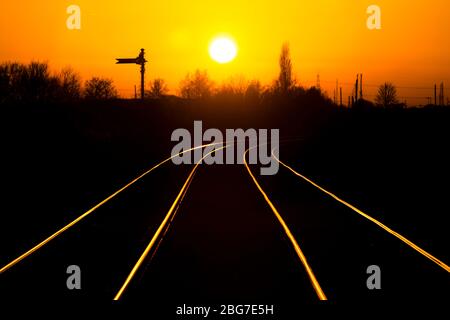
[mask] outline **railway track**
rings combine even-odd
[[[144,262],[152,259],[156,254],[160,245],[164,239],[187,193],[197,171],[201,163],[210,153],[206,155],[197,163],[193,167],[164,218],[152,236],[148,244],[144,249],[123,283],[113,298],[115,300],[120,300],[141,268]],[[257,179],[246,160],[246,155],[251,148],[244,153],[244,164],[251,179],[274,215],[281,228],[289,241],[301,264],[308,277],[313,290],[319,300],[327,300],[327,297],[310,263],[296,238],[283,217]],[[112,200],[130,188],[149,174],[174,158],[170,157],[153,166],[148,170],[72,221],[39,243],[4,266],[0,270],[0,276],[2,276],[10,269],[19,263],[28,258],[41,249],[53,240],[61,236],[68,230],[92,214],[99,208]],[[347,207],[373,223],[382,229],[395,237],[439,266],[446,271],[450,271],[449,267],[443,262],[398,233],[388,227],[317,184],[288,165],[273,154],[273,157],[285,168],[292,174],[307,182],[339,203]],[[207,144],[184,152],[191,152],[199,148],[204,148],[212,144]]]

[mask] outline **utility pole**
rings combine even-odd
[[[434,104],[436,107],[437,103],[437,84],[435,84],[434,87]]]
[[[360,98],[362,101],[363,97],[363,74],[360,74]]]
[[[135,84],[134,86],[134,97],[136,101],[137,99],[137,88]]]
[[[317,74],[316,84],[316,88],[320,91],[321,87],[320,89],[320,74]]]
[[[440,83],[439,88],[438,103],[438,105],[441,105],[441,85]]]
[[[340,107],[343,107],[343,98],[342,91],[342,87],[340,87]]]
[[[359,101],[358,100],[358,96],[359,84],[358,86],[359,80],[359,75],[357,75],[357,77],[355,85],[355,102]]]
[[[338,84],[338,79],[336,79],[336,86],[335,90],[336,94],[336,102],[335,102],[337,106],[338,102],[338,93],[339,95],[338,91],[339,93]]]

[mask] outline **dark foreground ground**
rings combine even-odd
[[[172,146],[170,135],[176,127],[192,130],[193,120],[203,120],[205,128],[280,128],[283,142],[280,151],[281,158],[297,170],[408,238],[443,261],[449,263],[447,182],[450,176],[448,151],[450,111],[446,110],[340,110],[277,106],[241,107],[178,101],[141,103],[118,101],[88,105],[7,108],[2,119],[2,181],[0,239],[0,262],[2,266],[97,203],[148,168],[169,156]],[[278,314],[290,315],[297,312],[299,304],[317,303],[317,299],[301,264],[272,212],[251,180],[244,166],[201,166],[154,258],[147,260],[123,298],[124,302],[143,301],[151,308],[170,317],[179,305],[274,304]],[[257,177],[297,239],[329,299],[338,303],[411,300],[448,300],[449,277],[448,273],[395,238],[290,173],[281,167],[279,174],[272,177]],[[192,167],[168,164],[154,172],[39,251],[0,276],[0,294],[13,300],[40,299],[58,300],[87,299],[111,301],[172,203]],[[66,287],[66,267],[75,264],[82,269],[82,291],[69,291]],[[366,268],[371,265],[379,265],[382,273],[382,290],[368,291]]]

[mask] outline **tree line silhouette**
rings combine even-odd
[[[36,62],[25,64],[10,62],[0,63],[0,104],[19,103],[27,104],[47,102],[69,102],[81,100],[107,100],[119,98],[118,91],[114,85],[113,80],[101,77],[93,77],[83,83],[79,74],[69,66],[58,72],[51,72],[48,63]],[[178,93],[178,97],[189,100],[212,99],[227,101],[242,101],[255,104],[282,99],[288,99],[301,101],[311,101],[317,104],[338,106],[319,88],[314,87],[306,88],[298,85],[293,72],[293,67],[288,43],[283,43],[279,59],[279,74],[277,78],[271,85],[265,86],[258,80],[247,81],[242,77],[235,77],[217,86],[209,77],[207,71],[197,70],[192,73],[188,73],[180,83]],[[360,98],[352,106],[357,109],[369,109],[377,106],[385,108],[403,108],[407,106],[399,102],[395,86],[389,81],[379,87],[374,103]],[[164,79],[158,78],[149,82],[149,90],[145,90],[145,99],[162,99],[169,96],[169,89]]]
[[[118,94],[111,79],[97,77],[93,77],[85,82],[83,87],[80,75],[71,68],[67,67],[56,73],[51,73],[48,63],[36,62],[32,62],[28,64],[24,64],[12,62],[0,63],[0,104],[17,103],[29,104],[34,103],[61,102],[70,102],[82,99],[92,100],[117,98]]]

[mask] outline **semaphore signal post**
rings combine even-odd
[[[137,58],[116,58],[117,61],[116,64],[137,64],[141,66],[140,73],[141,71],[141,97],[142,101],[144,99],[145,73],[145,64],[147,61],[145,58],[145,50],[141,48],[141,51]]]

